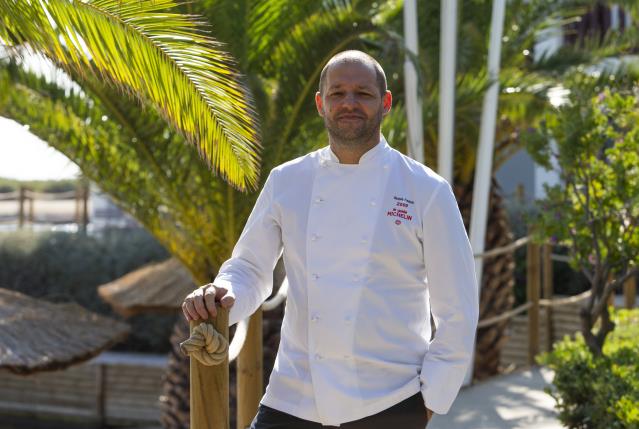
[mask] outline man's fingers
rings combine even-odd
[[[208,319],[208,314],[205,305],[203,296],[199,295],[194,297],[193,301],[197,314],[203,319]]]
[[[184,302],[183,306],[183,310],[186,310],[186,314],[189,316],[190,320],[198,320],[199,316],[197,312],[194,307],[192,299],[188,299]]]
[[[204,296],[204,300],[206,309],[211,316],[214,317],[216,316],[216,312],[215,295],[214,293],[205,293]]]
[[[218,287],[216,287],[216,300],[220,303],[222,307],[226,308],[230,308],[234,304],[235,298],[233,294],[226,289]]]
[[[234,295],[223,288],[218,288],[210,284],[198,289],[186,297],[182,305],[182,310],[187,321],[193,320],[196,321],[200,319],[207,319],[210,317],[216,317],[217,313],[216,302],[219,302],[222,307],[229,308],[234,304],[235,299]]]
[[[191,320],[191,318],[187,310],[186,309],[186,304],[184,301],[181,307],[184,316],[187,322]]]

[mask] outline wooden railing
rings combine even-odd
[[[85,184],[72,191],[62,192],[40,192],[34,191],[24,186],[20,186],[17,191],[7,192],[0,193],[0,201],[17,201],[17,222],[19,228],[23,228],[26,223],[37,224],[34,211],[34,202],[38,200],[43,201],[58,201],[74,199],[75,204],[74,223],[78,224],[82,229],[86,229],[86,227],[89,222],[88,208],[89,190],[88,184]]]
[[[237,429],[246,429],[255,415],[263,392],[262,373],[262,312],[277,308],[286,298],[288,283],[285,279],[276,296],[263,304],[261,308],[248,319],[239,323],[229,349],[229,359],[221,365],[207,367],[191,358],[191,429],[229,429],[228,384],[228,363],[237,357]],[[508,245],[475,255],[475,258],[488,258],[512,252],[523,246],[527,246],[526,302],[515,308],[494,317],[480,320],[478,324],[478,330],[509,319],[524,312],[528,313],[528,364],[535,364],[534,358],[540,352],[540,308],[547,307],[544,317],[549,318],[544,325],[548,332],[544,337],[552,343],[552,309],[559,306],[569,305],[587,299],[590,295],[590,290],[575,296],[557,299],[553,298],[553,277],[552,260],[567,261],[565,256],[552,254],[552,248],[550,244],[540,245],[535,243],[528,237],[523,237]],[[214,327],[228,339],[228,310],[218,307],[218,317],[213,320],[191,322],[191,330],[200,323],[212,323]],[[629,308],[633,308],[636,300],[636,280],[632,278],[624,284],[625,305]],[[553,344],[546,344],[546,350],[550,349]]]

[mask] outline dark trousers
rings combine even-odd
[[[339,429],[387,429],[391,428],[404,429],[424,429],[428,422],[421,391],[411,397],[379,413],[357,420],[341,424]],[[256,416],[251,424],[250,429],[317,429],[336,428],[336,426],[323,426],[319,423],[302,419],[260,404]]]

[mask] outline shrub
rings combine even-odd
[[[543,354],[538,358],[538,362],[551,368],[555,373],[552,387],[545,389],[555,400],[561,422],[567,427],[573,429],[639,429],[639,309],[613,311],[612,316],[617,327],[607,338],[601,357],[593,354],[586,345],[582,335],[578,333],[573,340],[567,337],[555,345],[552,352]]]
[[[115,279],[149,262],[164,260],[170,255],[149,233],[142,229],[104,229],[98,236],[64,232],[35,232],[27,230],[0,233],[0,287],[11,289],[38,298],[53,302],[63,302],[74,301],[91,311],[111,317],[120,318],[97,294],[97,286]],[[126,320],[132,327],[131,333],[125,341],[115,346],[113,350],[139,351],[162,353],[168,351],[170,346],[168,339],[175,315],[144,314]]]

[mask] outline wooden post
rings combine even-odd
[[[527,247],[527,299],[531,306],[528,311],[528,365],[535,365],[535,357],[539,352],[539,312],[540,278],[540,258],[539,245],[531,242]]]
[[[257,411],[259,403],[263,393],[263,348],[262,319],[263,315],[260,307],[250,318],[247,335],[243,348],[237,358],[237,429],[243,429],[249,426]]]
[[[105,411],[106,389],[106,377],[107,369],[105,363],[100,363],[102,364],[97,365],[96,374],[96,419],[99,425],[99,427],[103,427],[105,423]]]
[[[633,276],[626,280],[623,287],[624,293],[625,308],[630,309],[634,308],[636,301],[636,276]]]
[[[25,217],[25,210],[24,206],[25,202],[25,196],[26,190],[24,186],[20,186],[19,191],[19,223],[18,225],[21,229],[24,225]]]
[[[82,187],[82,230],[86,232],[89,221],[88,210],[89,188],[89,183],[85,182]]]
[[[213,366],[206,366],[201,364],[194,358],[190,358],[190,429],[229,429],[230,425],[229,414],[229,365],[228,356],[221,364]],[[199,323],[212,323],[216,330],[228,339],[229,335],[228,328],[228,310],[217,305],[217,316],[212,322],[210,318],[206,320],[190,321],[191,332]]]
[[[552,299],[554,287],[553,286],[553,268],[551,256],[552,250],[552,245],[545,243],[542,248],[543,264],[543,297],[546,299]],[[553,333],[553,312],[551,306],[545,306],[546,332],[546,338],[545,351],[551,351],[554,340]]]
[[[33,196],[28,198],[29,202],[28,220],[30,223],[34,223],[34,200]]]
[[[79,230],[80,220],[80,210],[81,192],[82,192],[79,184],[77,184],[76,187],[74,200],[75,202],[75,222]]]

